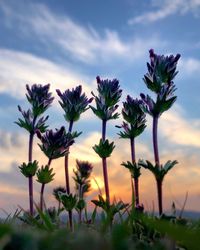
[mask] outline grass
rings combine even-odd
[[[9,250],[13,249],[18,250],[62,250],[71,249],[78,250],[91,249],[89,250],[112,249],[126,250],[133,249],[184,249],[197,250],[200,243],[200,221],[194,221],[171,217],[164,216],[160,218],[141,213],[135,212],[128,214],[128,210],[122,217],[119,212],[113,223],[112,228],[107,221],[106,215],[103,211],[92,215],[88,215],[89,219],[86,221],[85,216],[81,224],[74,220],[74,232],[70,231],[69,227],[56,216],[49,212],[43,212],[37,207],[37,212],[34,217],[26,212],[18,211],[13,215],[4,220],[1,220],[0,227],[0,250]]]

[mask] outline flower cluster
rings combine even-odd
[[[38,129],[41,133],[45,132],[48,126],[44,123],[47,121],[48,117],[49,116],[43,117],[41,117],[36,123],[36,121],[34,117],[33,113],[29,108],[27,111],[23,111],[19,105],[18,108],[18,109],[21,113],[24,119],[19,118],[17,122],[15,122],[17,125],[27,130],[28,132],[34,134]]]
[[[38,130],[42,133],[45,132],[48,126],[44,123],[48,120],[48,116],[44,117],[40,117],[47,109],[51,104],[53,101],[54,97],[52,97],[52,93],[49,92],[50,84],[45,85],[43,86],[40,84],[33,84],[30,89],[29,85],[25,85],[28,93],[26,95],[27,99],[31,105],[31,109],[26,110],[28,111],[23,111],[21,107],[19,106],[18,105],[18,109],[21,113],[24,119],[19,118],[17,122],[15,122],[16,124],[25,129],[30,133],[33,134]],[[40,116],[39,120],[36,119]]]
[[[95,115],[101,119],[106,121],[112,119],[117,119],[119,116],[119,114],[115,112],[118,107],[118,105],[117,104],[122,94],[122,90],[120,88],[119,81],[116,79],[111,80],[105,79],[107,80],[101,80],[99,76],[97,76],[97,87],[98,95],[95,95],[92,91],[92,95],[94,96],[96,104],[96,108],[90,106]]]
[[[55,159],[63,156],[67,154],[69,146],[71,146],[74,142],[71,133],[66,133],[64,126],[63,125],[60,129],[56,129],[56,131],[50,130],[46,131],[44,135],[41,134],[40,131],[37,131],[37,135],[40,140],[41,140],[42,144],[38,144],[41,149],[49,159]]]
[[[96,77],[97,83],[97,90],[100,96],[104,97],[106,107],[110,107],[114,105],[118,102],[119,102],[122,92],[122,91],[120,88],[119,82],[117,79],[109,80],[108,79],[104,80],[100,79],[100,77],[98,76]]]
[[[45,112],[49,106],[50,106],[54,99],[54,97],[52,97],[52,93],[49,92],[50,84],[44,85],[44,86],[40,84],[33,84],[30,89],[29,85],[26,85],[27,92],[28,92],[26,95],[27,99],[31,105],[32,107],[33,114],[34,116],[38,116]]]
[[[150,63],[147,63],[148,73],[144,75],[144,79],[143,79],[147,87],[151,90],[157,94],[161,92],[162,87],[165,85],[172,85],[174,77],[177,75],[178,71],[176,71],[176,69],[177,63],[180,57],[180,53],[175,56],[171,55],[169,56],[159,55],[155,54],[153,49],[152,48],[149,52],[150,58]]]
[[[174,77],[177,75],[178,71],[176,69],[177,63],[180,57],[180,54],[167,56],[161,55],[156,55],[152,49],[149,51],[150,55],[150,63],[147,63],[148,73],[144,77],[144,81],[147,87],[151,90],[156,93],[157,98],[155,102],[149,95],[140,94],[144,103],[143,110],[149,114],[154,117],[158,117],[164,112],[171,108],[177,97],[173,95],[176,89],[175,85],[173,81]]]
[[[69,90],[69,89],[62,93],[61,92],[58,88],[56,91],[61,100],[62,101],[58,101],[65,112],[64,118],[65,116],[66,121],[70,122],[71,121],[75,122],[75,121],[79,120],[81,113],[85,112],[89,107],[88,108],[88,104],[89,104],[92,102],[93,98],[88,99],[85,94],[86,93],[82,93],[82,86],[80,85],[75,88],[72,88],[72,90]]]
[[[134,138],[139,135],[143,132],[146,126],[145,124],[146,122],[145,118],[145,114],[141,107],[142,103],[143,104],[142,100],[134,99],[128,95],[126,99],[126,102],[123,102],[122,116],[126,122],[123,122],[121,126],[116,126],[123,129],[119,134],[121,138]]]
[[[174,102],[176,101],[177,97],[172,95],[175,89],[173,85],[173,89],[169,90],[170,85],[167,87],[163,86],[161,90],[161,93],[157,94],[157,98],[156,102],[148,95],[144,95],[143,93],[140,95],[143,101],[143,107],[142,107],[144,111],[153,117],[157,117],[161,116],[161,114],[171,108]]]
[[[76,160],[76,170],[74,170],[74,172],[75,176],[73,178],[75,182],[76,188],[76,190],[80,191],[80,192],[82,195],[87,192],[89,191],[90,187],[90,182],[89,178],[91,174],[93,168],[92,164],[87,161],[82,161]]]

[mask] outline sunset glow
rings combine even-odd
[[[187,191],[188,197],[185,210],[200,211],[200,101],[199,96],[200,70],[199,1],[191,1],[190,5],[184,4],[180,1],[168,12],[170,1],[166,1],[161,7],[161,1],[109,1],[107,8],[113,11],[104,12],[104,5],[95,1],[98,6],[94,8],[92,0],[85,3],[80,3],[79,9],[84,8],[83,12],[75,8],[73,1],[63,1],[63,6],[58,4],[54,1],[10,1],[2,0],[0,4],[0,149],[0,208],[12,213],[20,203],[23,208],[28,209],[28,195],[27,180],[20,173],[18,166],[28,161],[28,132],[19,128],[14,122],[20,117],[17,105],[26,109],[28,105],[25,95],[26,91],[26,84],[50,84],[50,90],[55,99],[45,114],[49,115],[48,124],[51,129],[60,128],[64,125],[68,130],[68,125],[63,116],[64,112],[58,103],[57,89],[64,91],[81,85],[88,98],[92,97],[91,91],[97,93],[96,75],[100,75],[102,79],[118,79],[122,93],[117,111],[120,113],[127,94],[138,99],[141,93],[151,94],[142,80],[147,71],[146,64],[149,59],[149,49],[154,48],[157,53],[167,55],[181,53],[181,58],[177,65],[178,73],[175,79],[177,100],[171,109],[161,116],[158,127],[158,139],[161,163],[165,163],[169,160],[177,160],[178,164],[168,174],[163,183],[164,210],[169,211],[174,201],[178,210],[182,208]],[[75,185],[73,179],[76,160],[88,161],[94,166],[91,177],[91,189],[86,200],[97,198],[100,189],[105,199],[104,183],[101,158],[94,152],[93,146],[98,143],[101,137],[102,121],[93,114],[92,110],[88,109],[73,126],[73,131],[82,132],[70,148],[69,159],[70,188],[74,191]],[[120,164],[131,160],[130,147],[130,141],[119,138],[119,128],[115,127],[122,124],[122,115],[119,119],[108,121],[106,135],[110,142],[114,141],[115,147],[111,156],[107,158],[107,166],[109,179],[110,197],[130,203],[131,199],[130,172]],[[157,202],[156,185],[153,175],[143,168],[139,184],[140,200],[146,210],[157,210]],[[152,139],[152,118],[147,114],[147,127],[141,135],[135,139],[136,159],[147,159],[154,162]],[[65,186],[64,157],[51,161],[55,174],[54,181],[46,188],[45,201],[50,207],[57,203],[52,195],[52,191],[55,186]],[[38,147],[39,140],[35,135],[33,147],[33,159],[38,160],[40,165],[47,165],[48,159]],[[34,179],[33,183],[35,190],[35,202],[39,203],[40,184]],[[91,203],[89,209],[94,208]],[[100,16],[103,12],[105,17]]]

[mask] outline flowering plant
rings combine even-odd
[[[160,164],[160,160],[159,153],[157,133],[158,127],[158,119],[162,114],[164,112],[170,109],[177,98],[174,94],[176,89],[175,85],[173,81],[178,72],[176,71],[177,63],[180,57],[180,54],[167,56],[155,54],[153,49],[149,50],[150,59],[150,63],[147,63],[148,73],[144,77],[144,81],[147,87],[155,93],[156,93],[156,102],[148,95],[140,94],[143,101],[143,105],[141,105],[143,111],[149,114],[153,117],[153,145],[154,153],[155,165],[154,165],[148,161],[144,162],[140,160],[140,165],[145,168],[149,169],[155,176],[157,185],[159,213],[161,216],[163,212],[162,203],[162,185],[164,177],[167,173],[178,161],[169,161],[164,165]]]
[[[28,160],[28,164],[27,163],[28,168],[25,168],[25,166],[23,166],[23,171],[21,168],[21,173],[25,174],[25,169],[28,170],[31,166],[29,165],[32,161],[33,141],[36,131],[40,131],[41,133],[45,132],[48,126],[45,124],[48,118],[48,116],[45,117],[41,116],[50,106],[53,101],[54,97],[51,96],[53,95],[49,92],[50,84],[45,85],[37,84],[33,84],[32,86],[26,85],[27,93],[26,95],[27,99],[31,106],[31,108],[26,111],[21,110],[23,109],[18,105],[18,109],[22,115],[24,119],[20,118],[15,123],[22,128],[23,128],[29,132],[29,139]],[[30,214],[33,215],[33,175],[31,175],[27,178],[29,178],[29,196],[30,210]],[[35,174],[34,170],[33,173]]]

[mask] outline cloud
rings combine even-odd
[[[28,133],[24,131],[24,133],[20,132],[9,132],[5,130],[0,130],[0,134],[1,138],[0,143],[0,165],[1,167],[0,171],[3,172],[8,172],[20,165],[23,163],[21,162],[26,162],[28,158],[28,137],[29,139]],[[34,145],[33,156],[36,159],[40,159],[43,164],[47,161],[37,145],[38,141],[39,140],[35,137],[34,141]]]
[[[190,76],[190,77],[195,74],[195,77],[199,77],[194,73],[199,73],[200,69],[200,60],[196,59],[197,58],[187,57],[189,58],[184,58],[181,60],[180,61],[179,66],[181,73],[182,71],[185,76]]]
[[[1,137],[0,144],[0,148],[5,150],[11,147],[11,146],[20,147],[22,146],[22,144],[20,136],[17,132],[12,133],[12,134],[7,131],[0,130],[0,139]]]
[[[28,52],[0,48],[0,93],[6,93],[16,98],[24,99],[25,84],[40,83],[51,83],[51,90],[55,91],[56,87],[62,90],[73,87],[76,84],[82,84],[84,90],[89,95],[93,87],[94,90],[95,84],[94,80],[96,73],[92,75],[88,72],[93,69],[94,65],[102,67],[106,67],[106,73],[110,67],[115,75],[126,65],[134,64],[145,57],[149,48],[154,47],[160,48],[166,46],[166,41],[160,41],[158,37],[153,37],[150,39],[145,39],[138,37],[131,38],[125,41],[120,36],[118,32],[114,30],[105,29],[102,33],[98,33],[91,25],[84,26],[74,21],[67,16],[59,16],[48,9],[45,5],[29,3],[25,7],[21,8],[12,1],[1,1],[0,8],[5,15],[2,19],[4,24],[9,26],[9,29],[14,30],[21,35],[23,42],[30,43],[34,35],[34,39],[35,46],[41,48],[45,51],[47,50],[50,54],[46,60],[45,53],[40,53],[40,56],[34,55],[30,45]],[[84,73],[84,67],[80,67],[80,62],[89,67]],[[78,61],[77,65],[74,60]]]
[[[2,186],[1,195],[1,207],[9,211],[16,209],[18,204],[26,209],[28,206],[28,199],[27,180],[21,175],[17,166],[27,158],[27,135],[18,133],[18,137],[17,144],[13,145],[11,138],[15,136],[15,132],[6,135],[7,141],[4,145],[0,145],[0,156],[2,169],[1,170],[0,181]],[[183,150],[173,150],[173,158],[177,159],[179,163],[174,169],[170,171],[165,180],[164,185],[164,201],[166,209],[170,208],[172,200],[177,199],[181,204],[186,191],[189,191],[189,196],[192,202],[187,204],[186,209],[191,209],[195,210],[195,206],[200,203],[192,198],[199,193],[199,179],[200,175],[199,164],[199,160],[196,152],[191,152],[187,147]],[[111,197],[122,198],[125,202],[130,202],[131,197],[130,174],[128,170],[121,166],[122,161],[130,160],[130,146],[128,140],[119,140],[115,140],[116,147],[112,155],[108,160],[108,172]],[[101,161],[98,156],[94,153],[92,147],[98,140],[100,136],[99,132],[87,133],[85,138],[80,138],[70,150],[70,176],[72,177],[75,166],[75,159],[86,160],[90,161],[94,166],[92,177],[92,189],[88,196],[89,201],[97,196],[98,192],[98,188],[93,178],[95,177],[104,195],[104,187]],[[140,181],[141,202],[144,203],[145,207],[151,209],[153,200],[155,204],[155,208],[157,208],[157,201],[156,186],[154,176],[148,170],[142,170]],[[64,159],[61,158],[52,162],[52,166],[56,174],[55,179],[50,185],[47,185],[45,193],[45,199],[49,207],[56,204],[52,194],[53,188],[59,185],[65,185],[64,180]],[[152,155],[149,145],[143,144],[138,139],[136,145],[137,158],[144,156],[141,158],[149,159]],[[39,160],[40,164],[44,164],[48,161],[37,146],[37,140],[35,140],[34,153],[34,158]],[[35,202],[39,201],[40,184],[34,181],[35,195]],[[170,151],[162,157],[162,162],[172,157]],[[69,179],[72,191],[74,187],[72,178]],[[19,147],[18,141],[21,142]],[[147,190],[151,190],[150,194]]]
[[[144,23],[155,22],[166,18],[169,16],[177,14],[183,15],[189,12],[191,12],[194,14],[196,14],[200,7],[200,1],[198,0],[173,0],[175,1],[167,0],[164,1],[160,0],[152,0],[151,3],[151,7],[155,8],[155,10],[145,12],[142,14],[133,18],[129,19],[128,23],[131,25],[139,23]]]
[[[186,118],[183,110],[180,106],[176,106],[176,108],[171,111],[166,112],[161,118],[159,122],[160,123],[159,128],[159,129],[163,136],[165,136],[165,139],[177,145],[189,146],[194,147],[200,147],[200,119],[188,119]]]
[[[138,59],[143,58],[149,48],[154,47],[161,47],[165,46],[165,41],[161,42],[156,36],[149,39],[145,39],[137,37],[134,37],[126,41],[122,39],[117,31],[106,28],[101,33],[96,31],[90,24],[84,26],[73,20],[68,16],[58,15],[52,12],[46,5],[40,4],[32,4],[26,5],[26,9],[17,7],[13,3],[12,5],[4,1],[0,6],[5,16],[5,20],[9,23],[9,27],[13,25],[18,31],[22,33],[23,37],[32,39],[33,33],[39,42],[43,45],[44,49],[48,48],[54,56],[56,50],[57,56],[61,53],[62,55],[62,59],[70,59],[78,61],[88,65],[98,65],[103,63],[116,63],[116,61],[127,60],[134,62]],[[15,7],[19,10],[16,11]]]
[[[75,84],[82,84],[84,91],[89,93],[90,89],[89,82],[90,82],[89,77],[80,74],[74,70],[74,71],[69,67],[68,69],[54,63],[46,59],[28,53],[11,50],[4,49],[0,49],[0,73],[0,92],[9,94],[16,98],[24,98],[25,90],[26,92],[25,85],[27,84],[40,83],[44,84],[47,83],[51,83],[51,89],[55,94],[55,89],[59,88],[63,90],[74,87]]]

